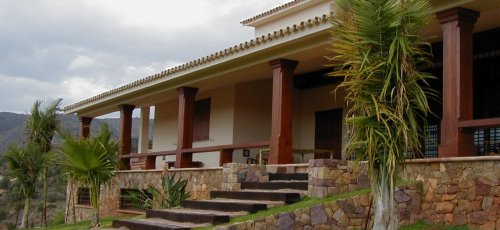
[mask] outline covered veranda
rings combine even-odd
[[[81,137],[88,137],[92,118],[120,110],[121,124],[120,140],[122,144],[120,154],[125,169],[130,169],[130,158],[146,158],[145,169],[156,168],[156,158],[160,156],[175,156],[175,168],[193,167],[193,154],[218,152],[219,165],[233,161],[233,151],[252,148],[270,148],[268,164],[284,164],[293,163],[293,149],[294,144],[292,124],[294,119],[293,104],[294,88],[293,77],[324,70],[327,60],[323,57],[331,55],[329,48],[329,14],[322,17],[261,37],[148,77],[65,108],[65,113],[77,113],[81,120]],[[500,23],[499,17],[500,7],[496,1],[481,1],[458,4],[459,7],[444,7],[448,2],[435,3],[444,10],[436,10],[436,19],[430,24],[426,35],[435,35],[435,42],[442,41],[442,116],[440,120],[440,132],[439,157],[466,156],[476,156],[474,145],[474,130],[478,128],[500,127],[500,117],[474,117],[475,110],[483,108],[474,108],[474,101],[480,100],[474,90],[474,67],[474,60],[485,54],[498,61],[498,46],[493,45],[479,53],[474,52],[473,36],[476,32],[498,30]],[[234,142],[201,147],[193,147],[193,122],[195,98],[198,93],[244,82],[255,81],[269,79],[272,88],[269,138],[245,142]],[[177,101],[177,111],[176,148],[147,152],[147,131],[150,107],[175,97]],[[131,153],[131,134],[132,112],[136,107],[141,109],[141,128],[138,154]],[[154,142],[171,141],[154,137]]]

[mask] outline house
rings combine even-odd
[[[146,159],[145,169],[159,168],[166,162],[173,163],[176,168],[191,167],[202,164],[206,167],[220,166],[228,162],[254,162],[266,157],[269,164],[283,164],[303,162],[311,158],[349,158],[343,150],[346,143],[346,129],[343,119],[346,108],[343,90],[332,92],[342,79],[327,77],[329,71],[327,56],[332,56],[335,51],[330,49],[330,26],[329,18],[333,16],[332,2],[325,0],[295,0],[242,21],[243,25],[255,28],[255,37],[234,46],[133,82],[65,107],[64,112],[68,114],[76,113],[81,118],[81,137],[88,137],[92,118],[118,111],[121,115],[121,160],[125,163],[123,169],[130,169],[130,161],[141,157]],[[427,154],[441,157],[478,155],[494,151],[500,139],[500,118],[500,95],[497,87],[500,81],[500,0],[431,0],[436,16],[421,35],[430,37],[434,47],[435,65],[426,69],[439,77],[431,85],[441,93],[441,101],[432,106],[438,117],[429,119],[429,134],[425,144]],[[132,111],[140,108],[141,122],[138,154],[131,152],[131,129]],[[154,107],[154,131],[152,149],[148,150],[148,131],[151,107]]]

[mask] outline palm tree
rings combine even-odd
[[[427,61],[429,54],[422,48],[426,45],[417,34],[431,18],[429,2],[422,0],[336,0],[334,7],[336,16],[332,20],[333,52],[337,53],[331,60],[335,69],[330,75],[346,77],[341,86],[346,90],[346,99],[350,105],[346,120],[349,127],[350,138],[347,147],[348,152],[356,155],[357,159],[368,159],[372,190],[374,194],[375,206],[374,229],[397,229],[398,224],[394,201],[394,192],[397,176],[402,168],[406,156],[419,151],[422,128],[419,124],[425,124],[425,117],[430,110],[427,101],[427,96],[431,92],[427,89],[426,80],[431,76],[417,71],[417,66]]]
[[[48,104],[48,106],[42,110],[41,107],[42,104],[40,100],[35,101],[31,110],[31,113],[27,120],[26,127],[29,141],[36,143],[41,147],[42,152],[46,153],[50,151],[52,147],[52,139],[57,129],[58,125],[57,113],[59,110],[59,106],[62,99],[58,99]],[[42,220],[41,227],[47,227],[47,200],[48,167],[43,170],[43,197]]]
[[[54,158],[52,152],[44,153],[41,146],[33,142],[31,142],[25,146],[14,145],[9,147],[5,156],[6,161],[11,175],[19,184],[25,199],[25,203],[23,216],[21,224],[21,228],[29,228],[29,222],[30,204],[31,198],[35,191],[35,184],[42,172],[51,162]]]
[[[60,150],[63,156],[63,164],[69,174],[72,181],[88,186],[89,190],[91,204],[93,208],[92,227],[99,227],[99,207],[100,187],[110,181],[115,174],[118,162],[117,156],[119,145],[117,141],[111,140],[111,133],[106,124],[103,124],[98,137],[86,139],[76,139],[69,135],[62,135],[65,140]]]

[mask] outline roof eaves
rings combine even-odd
[[[287,36],[296,33],[305,29],[329,22],[329,18],[334,14],[330,13],[329,15],[325,14],[321,16],[306,20],[299,23],[256,38],[241,43],[228,48],[197,59],[171,68],[165,70],[161,72],[135,81],[130,83],[94,96],[76,103],[67,106],[63,108],[63,111],[67,112],[97,101],[123,92],[147,84],[164,79],[173,75],[211,62],[237,53],[252,48],[279,38]]]

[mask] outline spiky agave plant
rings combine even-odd
[[[425,123],[425,117],[430,110],[426,97],[430,92],[427,88],[426,81],[430,76],[417,70],[417,66],[427,61],[429,54],[423,49],[426,44],[418,34],[431,18],[429,2],[422,0],[336,0],[334,4],[335,16],[332,21],[333,50],[336,54],[331,60],[336,70],[331,73],[332,76],[343,76],[346,80],[339,86],[345,88],[349,109],[346,120],[349,128],[350,139],[347,148],[348,152],[368,161],[372,190],[374,194],[375,206],[374,229],[397,229],[398,224],[394,201],[394,192],[397,176],[401,169],[405,159],[408,155],[419,151],[422,129],[419,124]]]

